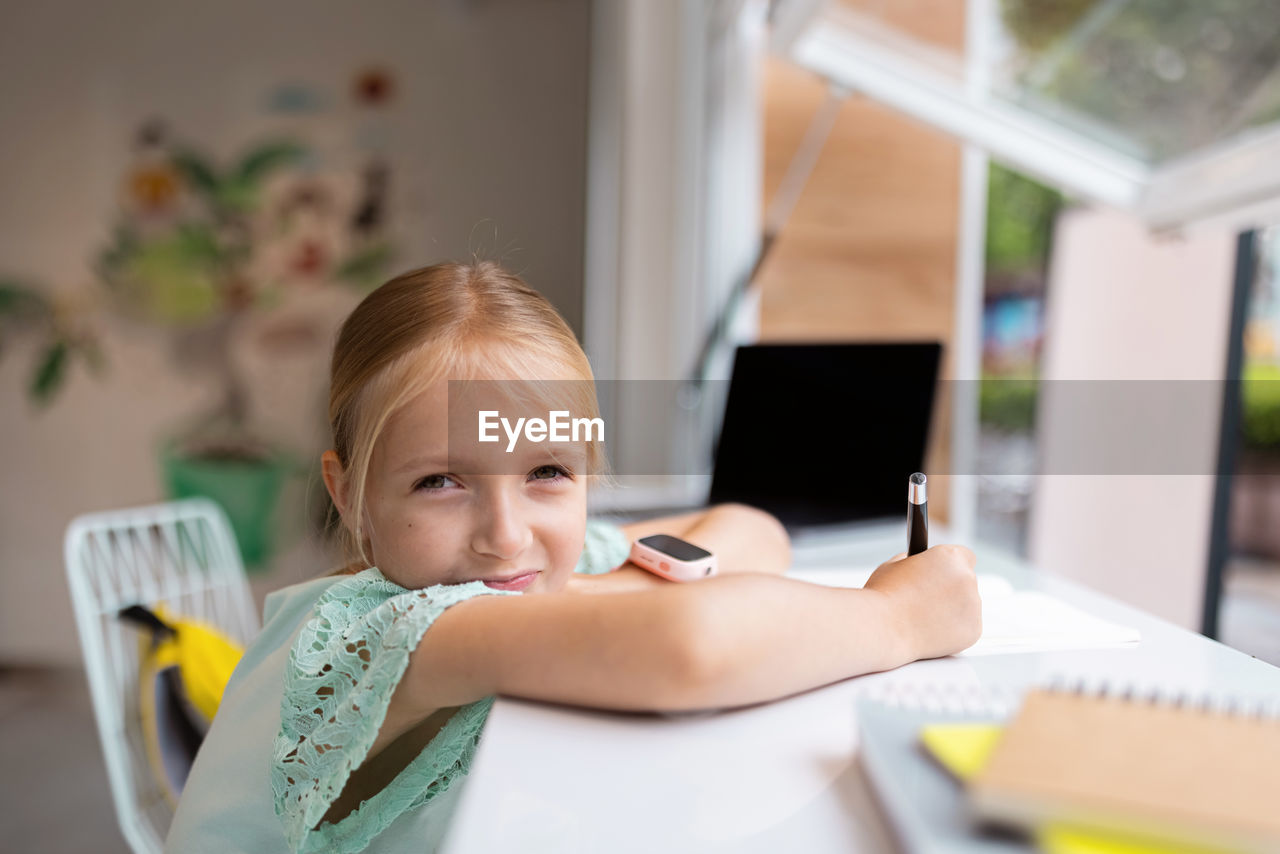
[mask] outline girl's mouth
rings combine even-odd
[[[505,579],[482,579],[483,583],[492,589],[521,591],[527,588],[538,578],[539,571],[533,570]]]

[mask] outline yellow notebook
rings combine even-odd
[[[1234,854],[1228,850],[1189,844],[1172,844],[1166,839],[1141,838],[1062,823],[1050,823],[1033,829],[1032,835],[1043,854]],[[1002,724],[964,722],[935,724],[924,727],[920,734],[921,744],[934,759],[962,783],[970,782],[986,764],[1004,729]]]
[[[976,815],[991,822],[1066,834],[1104,831],[1111,840],[1131,840],[1131,850],[1147,841],[1165,846],[1151,850],[1280,852],[1280,722],[1272,717],[1105,695],[1038,689],[1028,693],[1017,715],[989,745],[985,762],[969,757],[969,796]]]

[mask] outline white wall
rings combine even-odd
[[[1220,380],[1224,377],[1234,270],[1234,233],[1200,233],[1190,238],[1155,237],[1128,215],[1106,210],[1071,210],[1060,218],[1055,235],[1036,430],[1041,459],[1058,469],[1091,429],[1102,435],[1089,443],[1090,472],[1077,474],[1052,473],[1038,478],[1031,508],[1030,557],[1037,566],[1077,580],[1193,630],[1199,630],[1207,561],[1220,411],[1212,383],[1132,383],[1113,399],[1115,406],[1081,413],[1078,404],[1116,391],[1053,383],[1060,380]],[[1167,464],[1168,474],[1134,473]]]
[[[400,77],[391,132],[416,166],[403,175],[397,210],[405,268],[475,252],[507,262],[550,298],[581,332],[586,178],[588,0],[342,3],[331,0],[170,4],[126,0],[115,3],[20,4],[6,9],[0,44],[0,273],[36,279],[58,292],[78,291],[93,280],[88,263],[105,240],[135,123],[155,113],[223,157],[235,153],[265,120],[259,100],[270,86],[295,78],[344,93],[354,72],[368,63],[388,64]],[[0,353],[0,660],[69,663],[79,658],[64,579],[60,542],[67,520],[82,512],[161,499],[155,447],[160,437],[213,401],[214,387],[172,369],[166,335],[107,317],[102,323],[110,375],[98,383],[76,370],[58,401],[46,412],[34,412],[23,395],[34,354],[23,342]],[[271,425],[305,443],[323,434],[324,352],[317,357],[248,364]],[[307,577],[327,568],[314,548],[297,547],[274,576],[281,581]],[[340,317],[351,298],[332,293],[292,309]]]

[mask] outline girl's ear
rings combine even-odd
[[[322,476],[329,494],[340,515],[346,522],[348,504],[347,483],[344,469],[335,450],[326,450],[322,456]]]

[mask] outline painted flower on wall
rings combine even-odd
[[[310,153],[304,144],[291,140],[271,140],[252,146],[224,165],[192,145],[175,142],[159,122],[152,121],[138,131],[136,158],[122,182],[122,201],[110,244],[99,256],[97,269],[122,310],[135,318],[171,328],[201,343],[179,347],[218,372],[223,386],[222,404],[208,417],[230,441],[248,438],[247,396],[227,350],[235,330],[247,311],[277,303],[286,289],[314,287],[319,282],[344,282],[358,289],[372,286],[385,274],[393,252],[381,225],[386,183],[375,162],[360,173],[321,173],[309,165]]]
[[[226,157],[177,133],[158,117],[144,121],[132,130],[132,151],[120,167],[107,241],[92,257],[96,280],[81,293],[0,274],[0,354],[19,336],[37,341],[27,396],[39,405],[53,401],[77,362],[99,374],[103,366],[104,309],[169,333],[174,367],[217,378],[217,403],[168,434],[159,453],[169,496],[209,495],[227,510],[247,564],[260,564],[272,552],[272,512],[284,478],[297,468],[291,452],[309,453],[309,427],[282,417],[282,411],[309,414],[310,396],[324,375],[313,363],[324,356],[336,325],[358,297],[388,277],[394,258],[390,198],[400,161],[393,159],[395,124],[387,109],[396,97],[397,79],[389,68],[369,67],[352,76],[340,94],[303,80],[282,80],[266,91],[265,115],[243,117],[278,134],[245,133],[254,142]]]
[[[235,350],[237,342],[254,346],[262,357],[276,359],[325,346],[329,331],[321,315],[276,310],[339,284],[361,293],[385,278],[393,254],[386,227],[387,168],[376,156],[366,156],[363,167],[318,169],[316,156],[301,141],[275,138],[252,146],[223,163],[193,145],[174,141],[158,122],[140,129],[135,159],[125,174],[112,240],[98,258],[97,270],[118,307],[130,317],[173,330],[177,363],[214,372],[222,388],[217,405],[163,445],[160,458],[170,496],[207,495],[220,502],[230,517],[247,564],[260,564],[270,554],[272,537],[270,518],[284,479],[294,467],[290,453],[263,437],[263,413],[254,419],[251,389]]]

